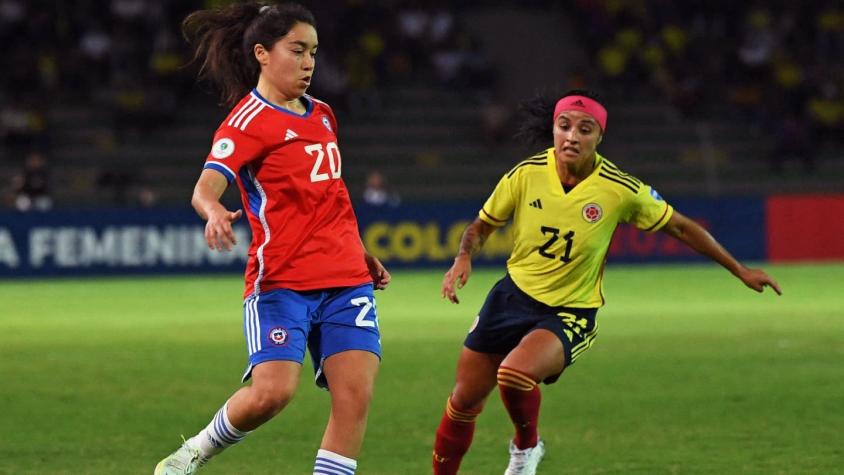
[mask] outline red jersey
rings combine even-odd
[[[361,285],[371,280],[365,261],[357,223],[347,188],[341,178],[342,163],[336,135],[337,125],[335,116],[328,105],[309,96],[302,96],[308,110],[302,115],[286,110],[269,102],[254,90],[238,103],[216,131],[212,148],[204,167],[222,173],[230,181],[237,181],[252,233],[252,239],[245,275],[246,283],[245,296],[281,287],[298,291]]]

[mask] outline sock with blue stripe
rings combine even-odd
[[[227,403],[216,413],[209,425],[185,443],[190,446],[199,449],[202,454],[205,458],[209,458],[221,452],[226,448],[242,440],[250,432],[243,432],[234,427],[230,422],[227,415]]]
[[[356,470],[357,464],[356,460],[348,458],[327,450],[319,449],[316,457],[313,474],[316,475],[354,475]]]

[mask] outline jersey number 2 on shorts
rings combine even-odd
[[[330,142],[324,146],[320,143],[312,144],[304,147],[305,152],[314,158],[314,164],[310,176],[311,182],[318,182],[328,180],[329,178],[336,179],[341,178],[341,157],[338,146],[335,142]],[[323,163],[326,155],[327,150],[329,171],[320,171],[323,167]]]
[[[558,259],[555,254],[548,252],[550,248],[559,238],[560,230],[557,228],[546,226],[541,226],[540,230],[544,236],[550,234],[550,239],[538,249],[538,253],[544,257],[551,259]],[[574,231],[570,230],[561,237],[565,240],[565,249],[563,255],[559,257],[560,261],[567,263],[571,261],[571,254],[573,243]]]
[[[363,327],[377,327],[377,317],[373,311],[373,320],[366,320],[366,317],[370,310],[374,308],[375,304],[374,301],[365,296],[351,299],[351,305],[362,307],[355,320],[356,326]]]

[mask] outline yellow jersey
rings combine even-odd
[[[508,272],[518,287],[535,299],[550,306],[563,306],[579,308],[595,308],[603,305],[602,279],[604,264],[613,233],[620,222],[630,223],[647,232],[657,231],[668,222],[674,209],[654,190],[598,154],[592,173],[566,193],[557,174],[553,147],[519,163],[503,176],[479,213],[479,219],[499,228],[513,219],[514,248],[507,262]]]

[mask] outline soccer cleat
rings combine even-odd
[[[510,453],[510,457],[509,464],[504,475],[535,475],[539,464],[543,457],[545,452],[543,440],[539,439],[536,446],[524,449],[518,449],[511,440],[509,449]]]
[[[154,475],[193,475],[206,463],[208,459],[203,457],[198,449],[191,447],[185,442],[181,447],[164,459],[159,462],[155,468]]]

